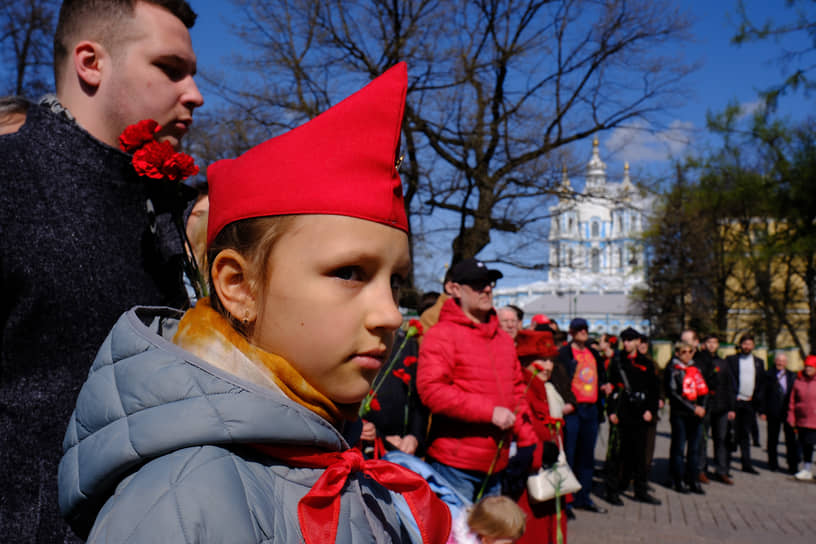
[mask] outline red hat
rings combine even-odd
[[[399,63],[374,80],[362,89],[308,122],[288,132],[261,143],[237,158],[218,161],[209,166],[207,173],[210,203],[207,238],[208,247],[225,225],[243,219],[266,216],[297,214],[324,214],[350,216],[388,225],[408,232],[408,225],[400,180],[395,160],[398,147],[407,89],[407,71],[405,63]]]
[[[558,350],[554,343],[553,336],[551,331],[539,331],[524,329],[519,331],[516,337],[516,348],[519,359],[530,357],[545,359],[553,359],[558,355]]]
[[[805,359],[804,364],[805,366],[809,366],[816,367],[816,355],[808,355]]]
[[[535,314],[531,319],[531,323],[534,325],[542,325],[550,323],[550,320],[546,315],[542,314]]]

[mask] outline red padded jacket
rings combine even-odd
[[[507,464],[510,442],[514,434],[520,447],[536,444],[537,439],[531,420],[530,411],[524,392],[526,386],[511,337],[499,328],[495,312],[491,312],[488,323],[476,324],[465,315],[454,300],[450,299],[443,305],[438,323],[426,332],[420,348],[417,372],[417,387],[421,400],[430,410],[433,416],[427,454],[440,462],[456,468],[487,473],[497,450],[499,441],[504,438],[503,448],[493,472],[503,470]],[[494,406],[501,406],[517,411],[513,432],[504,432],[491,423]]]

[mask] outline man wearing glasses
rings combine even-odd
[[[502,277],[501,271],[488,269],[483,262],[466,258],[451,269],[445,289],[451,296],[442,307],[438,323],[426,332],[420,348],[417,376],[417,388],[421,399],[433,415],[427,452],[428,462],[468,500],[475,501],[479,495],[494,495],[500,493],[501,474],[507,465],[510,441],[515,437],[519,447],[519,454],[531,459],[536,440],[524,391],[525,387],[512,338],[501,329],[493,305],[493,290],[496,280]]]

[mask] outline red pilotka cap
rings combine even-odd
[[[282,135],[269,139],[234,159],[221,160],[210,165],[207,172],[210,204],[206,245],[211,245],[217,234],[229,223],[254,217],[301,214],[342,215],[378,222],[408,232],[408,224],[396,161],[407,88],[407,69],[405,63],[399,63],[360,90],[308,122]]]

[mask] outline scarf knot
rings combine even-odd
[[[365,459],[359,450],[349,449],[342,452],[317,452],[313,448],[279,447],[264,445],[255,445],[256,449],[293,467],[310,468],[326,468],[311,489],[298,503],[298,519],[306,544],[331,544],[336,540],[341,504],[341,494],[351,473],[363,473],[390,491],[398,493],[405,499],[418,525],[423,543],[445,543],[450,531],[451,521],[450,510],[431,490],[427,482],[420,476],[411,470],[387,461]]]

